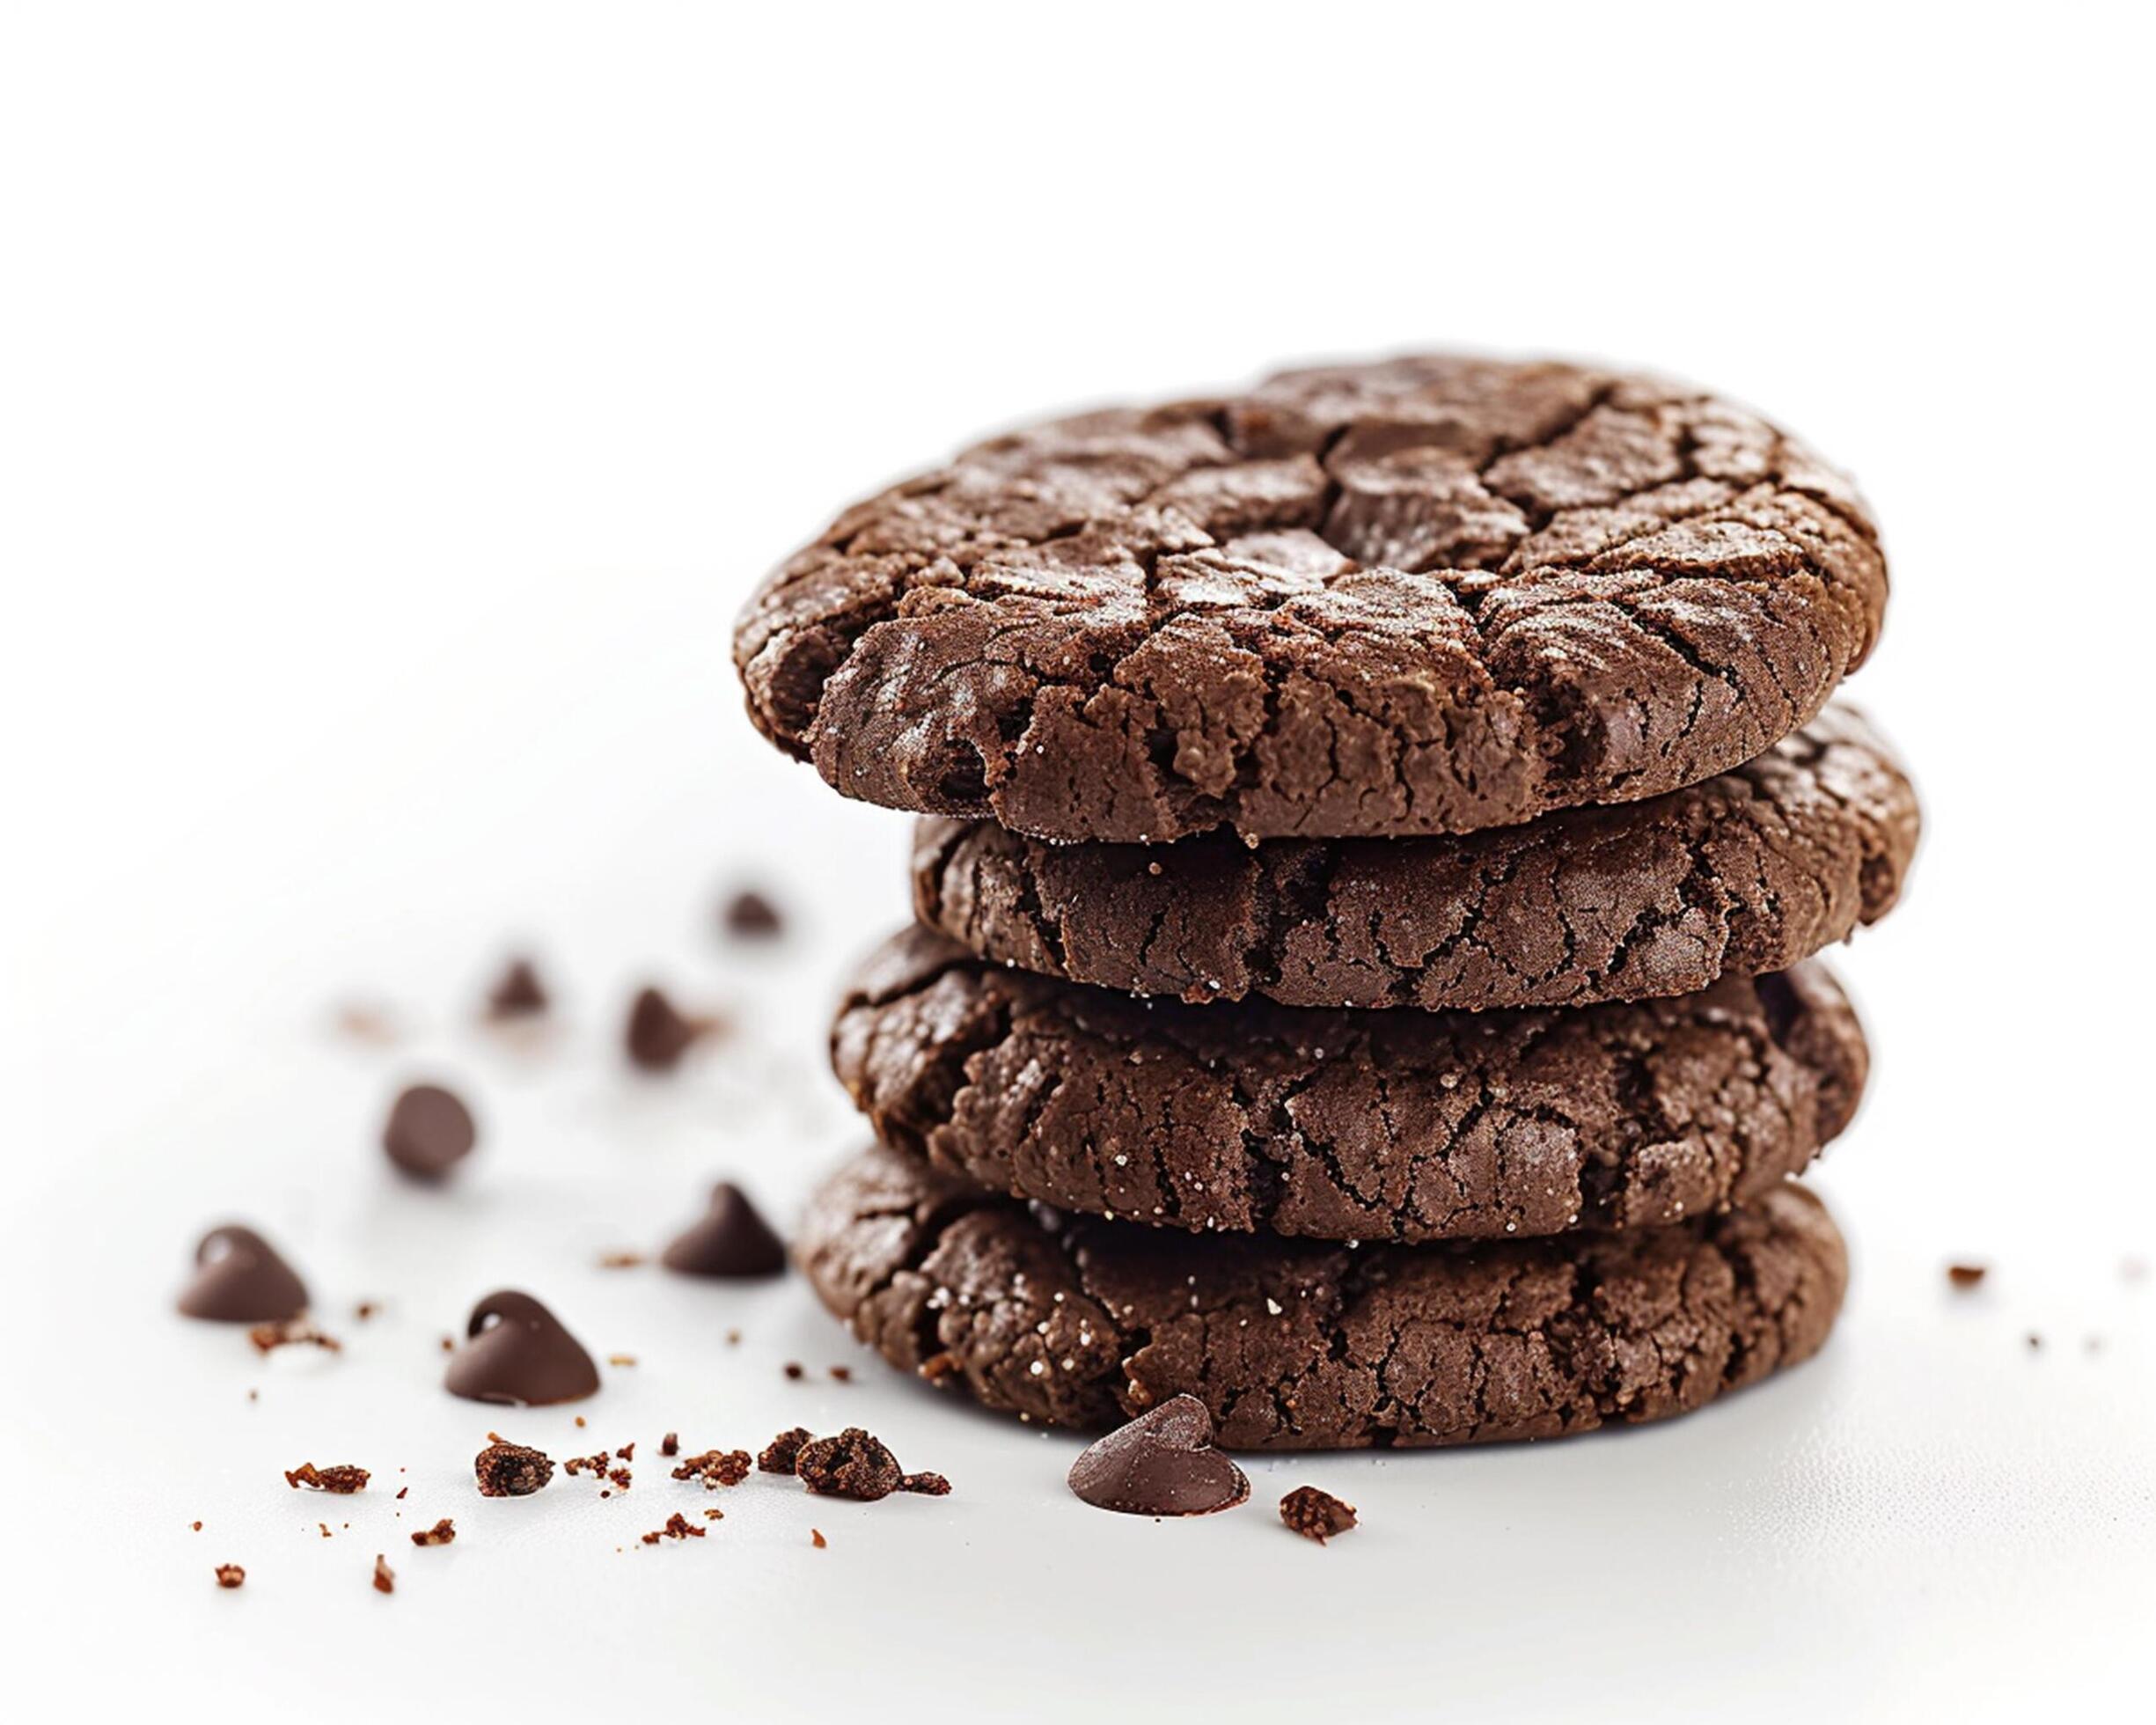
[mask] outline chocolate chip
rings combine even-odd
[[[891,1451],[877,1439],[860,1428],[847,1428],[835,1436],[816,1440],[803,1446],[796,1454],[795,1472],[810,1493],[870,1501],[880,1500],[900,1488],[904,1476]]]
[[[404,1173],[419,1179],[431,1181],[442,1179],[475,1145],[477,1134],[473,1117],[462,1100],[447,1090],[429,1083],[407,1087],[395,1100],[383,1131],[383,1146],[391,1161]]]
[[[1248,1499],[1250,1488],[1246,1476],[1229,1457],[1213,1448],[1214,1425],[1206,1406],[1194,1396],[1182,1393],[1096,1442],[1080,1455],[1068,1473],[1069,1489],[1088,1504],[1118,1512],[1160,1516],[1205,1514],[1237,1507]]]
[[[488,993],[487,1006],[488,1016],[496,1021],[545,1014],[550,1004],[549,995],[531,961],[519,956],[511,959]]]
[[[480,1494],[490,1497],[528,1495],[541,1490],[552,1479],[554,1465],[551,1458],[538,1450],[496,1438],[474,1457],[474,1473]]]
[[[798,1457],[803,1449],[814,1441],[813,1435],[808,1428],[797,1427],[776,1435],[757,1457],[758,1470],[771,1473],[792,1476],[796,1472]]]
[[[625,1032],[625,1046],[628,1058],[634,1066],[649,1072],[672,1071],[690,1047],[713,1027],[709,1023],[684,1017],[657,987],[647,987],[639,993],[632,1005]]]
[[[1950,1284],[1957,1289],[1969,1289],[1976,1288],[1983,1281],[1987,1273],[1988,1266],[1976,1264],[1956,1263],[1948,1266],[1946,1273]]]
[[[468,1399],[535,1406],[575,1401],[591,1395],[600,1387],[598,1369],[590,1354],[541,1303],[528,1295],[505,1289],[478,1302],[467,1324],[467,1340],[450,1359],[444,1383],[451,1393]]]
[[[253,1324],[288,1320],[302,1315],[308,1303],[307,1290],[298,1276],[261,1237],[245,1226],[229,1223],[210,1231],[197,1246],[197,1272],[177,1302],[182,1314],[205,1320]]]
[[[1306,1486],[1290,1491],[1281,1498],[1278,1509],[1282,1522],[1290,1530],[1322,1544],[1331,1538],[1357,1526],[1357,1513],[1354,1507],[1318,1488]]]
[[[746,939],[771,939],[784,933],[784,918],[776,906],[761,892],[750,888],[736,893],[727,903],[722,913],[723,926],[729,934]]]
[[[667,1244],[661,1259],[666,1269],[699,1277],[737,1279],[768,1276],[783,1272],[787,1264],[786,1246],[744,1193],[731,1182],[721,1181],[714,1187],[706,1214]]]

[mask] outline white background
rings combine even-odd
[[[2120,1264],[2156,1255],[2145,993],[2151,623],[2146,38],[2121,9],[1121,8],[268,5],[11,6],[0,28],[0,725],[4,745],[5,1375],[0,1697],[32,1710],[154,1705],[162,1717],[899,1717],[958,1707],[1073,1718],[1187,1701],[1246,1717],[1416,1709],[1455,1717],[2142,1715],[2156,1570],[2152,1301]],[[751,1295],[593,1266],[603,1248],[655,1244],[730,1170],[782,1213],[857,1134],[820,1065],[822,1017],[842,962],[902,914],[905,818],[844,804],[750,733],[729,665],[730,620],[757,575],[855,495],[994,425],[1075,402],[1230,385],[1282,359],[1448,344],[1605,356],[1690,375],[1762,405],[1858,474],[1887,525],[1896,589],[1883,647],[1854,692],[1900,741],[1927,797],[1927,847],[1903,910],[1846,955],[1877,1050],[1873,1100],[1820,1177],[1853,1240],[1852,1303],[1828,1354],[1793,1376],[1661,1430],[1507,1450],[1259,1463],[1252,1508],[1184,1526],[1089,1512],[1060,1482],[1074,1449],[884,1378],[791,1282]],[[705,1541],[645,1552],[631,1538],[686,1499],[655,1467],[620,1501],[567,1480],[527,1502],[480,1502],[466,1460],[490,1423],[562,1454],[678,1428],[700,1448],[856,1418],[957,1483],[952,1498],[834,1506],[755,1480]],[[498,1283],[537,1289],[600,1352],[634,1352],[587,1413],[489,1414],[439,1392],[436,1337]],[[258,1221],[302,1264],[346,1353],[258,1365],[238,1338],[170,1314],[194,1237],[227,1213]],[[487,1141],[453,1193],[418,1195],[385,1178],[372,1136],[394,1084],[423,1070],[474,1096]],[[632,1082],[613,1053],[621,1001],[648,976],[735,1012],[740,1033],[670,1085]],[[511,944],[528,942],[567,1000],[551,1048],[509,1050],[471,1026],[473,997]],[[799,912],[796,938],[762,960],[714,938],[714,897],[753,876]],[[1306,1479],[1359,1503],[1366,1525],[1324,1551],[1283,1534],[1270,1505]],[[304,1457],[376,1468],[364,1498],[301,1502],[277,1475]],[[388,1002],[410,1032],[393,1052],[340,1042],[325,1020],[351,998]],[[1959,1256],[1994,1265],[1979,1294],[1950,1296],[1940,1268]],[[785,1381],[784,1360],[856,1364],[856,1384]],[[444,1513],[458,1543],[415,1552],[403,1532]],[[366,1584],[378,1549],[400,1575],[388,1600]]]

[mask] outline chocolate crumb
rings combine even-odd
[[[851,1383],[853,1376],[852,1368],[842,1365],[833,1365],[828,1368],[829,1376],[833,1380],[841,1384]]]
[[[690,1538],[705,1538],[708,1530],[693,1524],[678,1511],[670,1516],[663,1528],[641,1535],[642,1543],[647,1545],[656,1545],[664,1537],[679,1540]]]
[[[722,923],[728,934],[747,939],[773,939],[784,933],[784,918],[776,905],[763,893],[754,889],[744,889],[732,895],[722,911]]]
[[[742,1341],[742,1332],[737,1328],[730,1328],[725,1333],[725,1342],[730,1346],[737,1346]]]
[[[574,1423],[577,1428],[582,1428],[585,1427],[587,1423],[585,1417],[580,1414],[574,1417]]]
[[[617,1353],[609,1354],[607,1358],[609,1366],[622,1368],[634,1367],[637,1363],[636,1355]]]
[[[614,1453],[616,1458],[625,1462],[633,1462],[635,1446],[634,1441],[619,1447]]]
[[[370,1321],[379,1310],[378,1305],[371,1301],[361,1301],[355,1308],[354,1316],[356,1321],[363,1322]]]
[[[474,1457],[474,1471],[479,1490],[485,1496],[521,1496],[537,1492],[550,1481],[554,1470],[554,1462],[540,1450],[496,1438]]]
[[[424,1547],[444,1545],[451,1543],[456,1536],[453,1522],[445,1517],[438,1520],[431,1529],[413,1531],[409,1536],[412,1543],[416,1546]]]
[[[805,1369],[798,1362],[788,1362],[783,1368],[784,1374],[788,1379],[797,1382],[805,1376]]]
[[[324,1539],[328,1539],[334,1538],[334,1534],[326,1523],[318,1522],[318,1527],[320,1537]]]
[[[811,1528],[812,1548],[821,1550],[827,1547],[827,1540],[819,1530]]]
[[[353,1464],[339,1464],[320,1468],[309,1462],[282,1474],[290,1488],[304,1486],[335,1494],[348,1494],[363,1490],[370,1476],[368,1470]]]
[[[400,1488],[395,1494],[396,1500],[400,1501],[406,1498],[408,1493],[408,1486]]]
[[[2028,1347],[2032,1352],[2041,1349],[2042,1343],[2039,1333],[2032,1332],[2028,1334],[2026,1341]]]
[[[684,1459],[671,1472],[672,1479],[683,1480],[700,1478],[707,1489],[737,1486],[747,1477],[752,1466],[751,1457],[745,1450],[725,1451],[713,1450]]]
[[[610,1471],[607,1477],[613,1485],[622,1490],[628,1490],[632,1484],[632,1475],[627,1467],[619,1467]]]
[[[440,1350],[445,1354],[451,1354],[455,1351],[456,1344],[453,1337],[445,1334],[440,1338]]]
[[[660,1450],[663,1457],[671,1457],[678,1454],[679,1449],[678,1433],[669,1431],[663,1437],[660,1447]]]
[[[386,1563],[385,1555],[378,1553],[375,1561],[372,1581],[374,1589],[385,1595],[392,1594],[394,1590],[394,1575]]]
[[[496,1021],[545,1014],[550,1004],[549,996],[532,963],[524,956],[512,958],[488,994],[487,1017]]]
[[[705,1508],[702,1512],[707,1520],[715,1521],[723,1518],[723,1510],[714,1506]]]
[[[598,1266],[604,1269],[615,1270],[639,1267],[648,1261],[647,1254],[633,1250],[619,1250],[603,1253],[598,1259]]]
[[[1282,1497],[1278,1508],[1282,1523],[1292,1531],[1324,1545],[1330,1538],[1354,1528],[1359,1523],[1355,1508],[1316,1487],[1305,1486],[1292,1490]]]
[[[810,1493],[871,1501],[880,1500],[898,1489],[904,1477],[893,1454],[881,1441],[860,1428],[847,1428],[835,1436],[819,1439],[802,1446],[795,1459],[795,1472]]]
[[[248,1333],[250,1342],[258,1352],[266,1354],[283,1347],[303,1345],[312,1346],[334,1353],[341,1351],[341,1343],[303,1319],[261,1323],[252,1327]]]
[[[797,1427],[776,1435],[757,1457],[758,1469],[766,1472],[789,1476],[796,1473],[798,1457],[802,1450],[813,1441],[814,1435],[808,1428]]]
[[[393,1016],[385,1009],[369,1003],[354,1002],[341,1005],[334,1014],[333,1024],[338,1032],[356,1041],[378,1047],[392,1046],[399,1039],[399,1031]]]
[[[1954,1288],[1965,1290],[1974,1288],[1983,1281],[1987,1273],[1988,1266],[1969,1263],[1956,1263],[1948,1265],[1946,1274],[1950,1283]]]
[[[935,1472],[925,1472],[903,1474],[898,1490],[906,1493],[935,1496],[949,1495],[952,1489],[947,1477]]]
[[[202,1530],[204,1524],[202,1521],[197,1520],[191,1523],[192,1530],[199,1532]]]
[[[237,1589],[243,1585],[246,1578],[246,1573],[243,1567],[237,1564],[228,1563],[216,1566],[215,1571],[216,1583],[222,1589]]]

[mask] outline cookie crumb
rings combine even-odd
[[[636,1355],[617,1353],[607,1355],[609,1366],[622,1368],[634,1367],[637,1363]]]
[[[750,939],[772,939],[784,932],[784,919],[777,906],[763,893],[752,888],[737,892],[724,906],[722,915],[723,927],[730,935]]]
[[[725,1333],[725,1341],[729,1346],[738,1346],[742,1340],[742,1332],[737,1328],[730,1328]]]
[[[707,1520],[716,1521],[723,1518],[724,1510],[714,1506],[705,1508],[702,1512]]]
[[[485,1496],[522,1496],[537,1492],[549,1483],[554,1469],[551,1458],[537,1450],[496,1438],[474,1457],[474,1471],[479,1490]]]
[[[216,1566],[215,1569],[216,1581],[219,1588],[227,1589],[237,1589],[243,1585],[246,1578],[246,1570],[238,1564],[228,1563]]]
[[[811,1543],[814,1549],[821,1550],[827,1548],[827,1540],[819,1530],[811,1528]]]
[[[602,1253],[598,1261],[599,1268],[612,1270],[629,1269],[641,1266],[649,1261],[645,1253],[631,1250],[622,1250]]]
[[[679,1449],[678,1433],[669,1431],[662,1438],[660,1450],[663,1457],[671,1457],[678,1454]]]
[[[438,1520],[431,1529],[412,1531],[409,1537],[414,1545],[422,1547],[444,1545],[453,1542],[456,1536],[453,1522],[445,1517]]]
[[[200,1520],[195,1520],[191,1524],[192,1530],[198,1532],[202,1530],[204,1523]]]
[[[2042,1345],[2041,1335],[2037,1332],[2032,1332],[2026,1336],[2026,1345],[2031,1352],[2040,1350]]]
[[[309,1461],[282,1473],[289,1486],[296,1490],[303,1486],[335,1494],[350,1494],[364,1489],[370,1476],[367,1469],[350,1464],[338,1464],[319,1469]]]
[[[945,1476],[930,1472],[903,1474],[898,1488],[900,1492],[935,1496],[949,1495],[951,1491],[950,1483]]]
[[[257,1324],[248,1331],[248,1339],[258,1353],[267,1354],[281,1347],[303,1345],[316,1347],[326,1352],[341,1352],[341,1343],[302,1318]]]
[[[372,1580],[372,1585],[375,1590],[385,1595],[392,1594],[394,1590],[394,1574],[386,1563],[385,1554],[378,1553],[375,1561]]]
[[[899,1489],[904,1476],[891,1450],[872,1435],[859,1428],[847,1428],[835,1436],[818,1439],[803,1446],[795,1457],[795,1472],[810,1493],[846,1497],[865,1501],[876,1501]]]
[[[1962,1262],[1948,1265],[1946,1272],[1947,1279],[1954,1288],[1962,1290],[1974,1289],[1984,1281],[1988,1270],[1988,1266],[1979,1264]]]
[[[843,1365],[832,1365],[828,1368],[829,1375],[832,1380],[841,1384],[850,1383],[853,1378],[852,1368]]]
[[[798,1382],[805,1376],[805,1369],[798,1362],[787,1362],[782,1369],[787,1379]]]
[[[363,1323],[369,1321],[378,1313],[380,1307],[377,1303],[370,1301],[360,1301],[354,1309],[354,1317],[356,1321]]]
[[[1316,1487],[1306,1486],[1293,1489],[1283,1496],[1278,1508],[1281,1521],[1292,1531],[1323,1545],[1332,1537],[1354,1528],[1359,1523],[1355,1508]]]
[[[662,1529],[646,1532],[641,1536],[642,1544],[655,1546],[663,1538],[684,1539],[706,1537],[708,1529],[693,1524],[679,1511],[671,1515]]]
[[[750,1455],[744,1450],[723,1451],[714,1450],[685,1459],[671,1472],[673,1479],[683,1480],[700,1479],[707,1489],[737,1486],[749,1475],[752,1464]]]
[[[798,1457],[802,1450],[812,1441],[814,1435],[808,1428],[796,1427],[774,1437],[757,1457],[758,1470],[766,1472],[790,1476],[796,1472]]]

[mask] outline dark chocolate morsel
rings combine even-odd
[[[783,1272],[787,1262],[786,1246],[744,1193],[730,1182],[722,1181],[714,1187],[707,1214],[674,1238],[661,1255],[664,1266],[680,1274],[713,1278],[744,1278],[768,1276]]]
[[[1160,1516],[1206,1514],[1236,1507],[1247,1501],[1250,1485],[1242,1470],[1226,1455],[1213,1448],[1213,1419],[1204,1403],[1188,1393],[1176,1396],[1094,1442],[1080,1455],[1068,1473],[1069,1489],[1088,1504],[1118,1512]]]
[[[195,1275],[179,1297],[178,1307],[183,1315],[211,1321],[254,1324],[295,1319],[308,1308],[308,1293],[299,1276],[259,1234],[243,1225],[225,1224],[211,1230],[197,1246]]]
[[[784,918],[776,905],[764,894],[752,888],[737,892],[728,902],[723,912],[723,924],[729,934],[744,938],[762,939],[776,937],[784,931]]]
[[[465,1104],[453,1093],[436,1085],[421,1084],[407,1088],[394,1102],[384,1129],[383,1145],[391,1161],[405,1174],[424,1180],[440,1180],[475,1146],[477,1135],[474,1121]]]
[[[598,1390],[599,1376],[590,1355],[540,1302],[524,1293],[501,1290],[478,1302],[467,1324],[467,1340],[452,1354],[444,1378],[445,1387],[454,1395],[478,1401],[537,1406],[579,1400]]]
[[[656,1072],[671,1071],[709,1027],[680,1013],[659,988],[648,986],[638,994],[632,1006],[625,1033],[625,1047],[631,1063],[642,1069]]]
[[[503,1019],[545,1014],[550,1004],[550,998],[531,960],[518,956],[509,962],[488,996],[488,1015],[492,1018]]]

